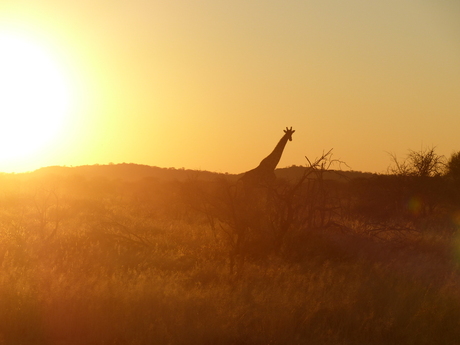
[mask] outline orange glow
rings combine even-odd
[[[306,164],[305,156],[312,158],[333,147],[336,157],[355,170],[385,173],[390,163],[387,151],[400,156],[422,144],[437,146],[439,154],[446,155],[459,150],[458,135],[460,80],[459,6],[455,1],[442,6],[427,2],[371,2],[355,1],[335,3],[323,2],[218,2],[207,0],[195,4],[133,0],[128,2],[92,1],[9,1],[0,11],[0,34],[4,32],[0,49],[0,98],[0,172],[19,172],[51,165],[73,165],[126,163],[238,173],[252,169],[275,145],[280,131],[288,125],[297,129],[296,137],[281,159],[279,167]]]

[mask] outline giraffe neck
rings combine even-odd
[[[259,168],[265,170],[275,170],[279,162],[286,144],[288,140],[289,136],[287,134],[283,136],[274,149],[267,157],[263,159],[259,165]]]

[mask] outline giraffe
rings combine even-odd
[[[231,203],[232,232],[231,249],[229,255],[230,260],[229,264],[231,275],[235,269],[238,276],[243,269],[245,258],[251,253],[257,253],[258,248],[262,248],[267,245],[267,240],[270,241],[270,230],[273,226],[270,216],[274,200],[273,187],[276,177],[274,172],[279,162],[287,142],[292,140],[292,135],[295,131],[290,128],[286,127],[284,134],[272,152],[265,158],[260,163],[257,167],[246,172],[238,181],[235,189],[235,193]]]
[[[296,131],[291,128],[286,127],[284,134],[272,152],[265,158],[260,162],[259,166],[253,169],[246,172],[240,179],[246,187],[255,186],[267,186],[273,183],[277,179],[274,172],[279,162],[286,144],[288,141],[292,141],[292,134]]]

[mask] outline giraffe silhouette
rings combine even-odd
[[[277,179],[274,172],[279,162],[287,142],[292,140],[292,134],[296,131],[291,128],[286,127],[284,134],[274,149],[267,157],[263,159],[257,167],[253,169],[246,172],[240,179],[246,187],[269,186]]]

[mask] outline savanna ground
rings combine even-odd
[[[192,179],[185,182],[169,182],[146,179],[130,183],[105,179],[89,179],[79,176],[3,175],[0,183],[0,344],[384,344],[460,344],[460,218],[454,199],[444,202],[427,191],[414,197],[408,181],[384,177],[333,183],[309,176],[297,190],[288,184],[278,186],[264,204],[262,221],[240,227],[235,223],[242,215],[229,215],[228,210],[239,206],[231,196],[233,182],[204,182]],[[265,219],[277,225],[264,233]],[[255,206],[248,206],[251,212],[258,212]],[[231,270],[231,261],[238,262]],[[251,232],[243,237],[241,231]]]

